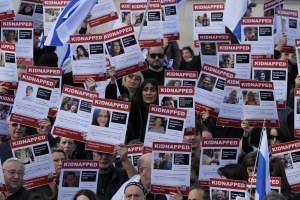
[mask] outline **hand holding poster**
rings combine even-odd
[[[235,200],[239,198],[240,197],[247,199],[248,199],[247,192],[247,183],[248,182],[239,180],[221,179],[211,178],[210,181],[210,199],[215,200],[221,199],[228,200]]]
[[[92,78],[96,81],[106,80],[106,61],[104,51],[104,43],[103,34],[90,34],[86,35],[74,35],[70,36],[69,43],[70,43],[72,59],[71,58],[72,67],[73,81],[76,83],[81,83],[85,82],[88,78]]]
[[[270,0],[264,4],[264,16],[267,17],[273,17],[274,19],[274,25],[276,25],[276,20],[277,16],[276,18],[277,12],[278,10],[283,9],[283,5],[285,2],[285,0]]]
[[[91,16],[88,21],[90,27],[94,27],[111,21],[118,19],[118,15],[113,0],[98,0],[97,4],[94,6],[90,12]]]
[[[284,166],[287,179],[290,186],[292,187],[293,191],[298,192],[300,191],[300,168],[299,161],[300,163],[299,156],[300,140],[296,140],[294,141],[272,145],[270,148],[271,155],[284,161]]]
[[[159,105],[164,106],[166,106],[172,108],[178,108],[187,110],[187,117],[185,125],[184,134],[185,135],[194,135],[195,133],[195,100],[194,102],[195,87],[193,86],[189,87],[179,86],[159,86],[159,92],[158,90],[159,98]]]
[[[26,73],[22,73],[21,81],[20,81],[11,115],[10,121],[15,122],[29,126],[39,128],[38,121],[47,117],[51,102],[51,97],[53,93],[53,89],[55,88],[55,81],[50,79],[40,77],[32,75]]]
[[[177,8],[176,0],[162,0],[161,3],[162,24],[163,29],[163,33],[164,37],[168,39],[168,41],[170,41],[179,40],[180,36],[179,23],[178,9]]]
[[[178,188],[183,196],[187,196],[189,192],[190,186],[190,179],[191,157],[191,153],[192,149],[191,144],[181,143],[159,142],[153,142],[152,151],[151,179],[151,192],[156,193],[164,194],[177,193]]]
[[[43,20],[44,24],[44,36],[47,37],[53,26],[54,26],[55,22],[62,11],[68,4],[71,0],[43,0],[43,10],[44,16]]]
[[[130,103],[113,100],[97,98],[94,98],[92,106],[91,116],[89,122],[88,128],[88,132],[86,144],[86,149],[113,154],[115,151],[115,146],[125,142],[125,138],[126,134],[129,115],[130,109]]]
[[[294,136],[298,138],[300,138],[300,88],[295,88],[294,93]]]
[[[145,11],[147,6],[147,2],[143,2],[133,3],[130,4],[131,16],[131,21],[135,31],[136,35],[136,36],[139,40],[139,43],[142,48],[161,46],[163,46],[163,36],[161,8],[161,3],[156,1],[151,1],[148,8],[147,16],[145,16],[145,19],[140,36],[139,35],[141,29],[142,21],[144,17]]]
[[[277,11],[276,20],[276,33],[275,44],[278,44],[281,36],[284,35],[286,35],[287,39],[287,41],[286,45],[291,47],[294,46],[294,42],[297,36],[298,12],[299,11],[295,10],[280,9]]]
[[[247,185],[248,191],[248,197],[250,197],[254,199],[255,198],[256,182],[256,176],[249,176]],[[270,187],[272,191],[277,191],[275,192],[281,193],[281,177],[270,177]]]
[[[52,134],[56,136],[61,136],[80,141],[85,141],[87,133],[87,127],[90,119],[92,107],[92,103],[94,98],[98,97],[98,93],[71,86],[64,85],[61,97],[60,103],[60,107],[54,124],[52,130]]]
[[[268,59],[269,58],[273,57],[274,51],[274,47],[273,26],[273,18],[269,17],[243,17],[241,20],[241,34],[242,44],[251,44],[252,54],[259,55],[263,55],[267,54]]]
[[[208,109],[210,115],[217,117],[219,112],[221,103],[222,103],[224,92],[224,87],[226,79],[227,78],[234,78],[235,74],[235,73],[226,70],[213,66],[206,64],[204,64],[200,73],[196,89],[196,110],[200,112],[205,111]]]
[[[49,113],[47,113],[51,116],[55,116],[59,106],[60,97],[61,93],[62,75],[62,68],[45,67],[45,66],[40,67],[32,66],[27,66],[27,68],[26,69],[28,74],[36,75],[37,76],[51,79],[55,81],[55,87],[51,96]]]
[[[225,33],[225,26],[223,22],[224,3],[222,2],[218,2],[220,3],[197,4],[193,4],[193,13],[194,41],[194,45],[195,47],[199,47],[198,40],[198,34],[203,33],[208,33],[206,34],[213,33],[211,34],[221,33]]]
[[[252,62],[252,78],[258,81],[272,81],[274,85],[275,98],[278,110],[279,109],[285,109],[286,107],[287,95],[287,90],[288,68],[288,60],[283,60],[263,59],[253,59]]]
[[[14,7],[13,5],[13,1],[9,0],[2,0],[0,3],[0,20],[8,19],[11,18],[15,17]]]
[[[2,42],[12,43],[16,44],[16,54],[18,62],[18,64],[31,65],[33,65],[33,30],[34,26],[33,21],[10,20],[9,20],[3,20],[1,23],[1,34]]]
[[[62,167],[60,177],[58,193],[58,199],[71,200],[73,199],[74,195],[75,194],[79,191],[83,189],[87,189],[92,191],[96,194],[97,187],[99,168],[99,161],[77,160],[66,160],[62,162]]]
[[[18,158],[22,162],[24,163],[25,167],[25,173],[24,180],[25,182],[24,187],[28,189],[37,187],[43,185],[47,184],[53,181],[55,170],[51,154],[47,136],[46,134],[39,134],[35,135],[13,140],[10,140],[10,143],[12,150],[14,158]]]
[[[207,138],[203,138],[201,148],[200,162],[199,173],[199,185],[203,186],[204,188],[208,188],[209,184],[209,178],[219,178],[218,169],[219,168],[231,163],[237,163],[238,159],[239,138],[232,139],[228,138],[229,139]]]
[[[184,133],[185,122],[187,117],[187,110],[162,106],[159,106],[151,104],[149,107],[149,112],[148,117],[145,137],[144,148],[144,152],[148,152],[151,151],[152,143],[155,142],[166,142],[164,141],[173,142],[182,142]]]
[[[198,36],[199,42],[198,46],[199,46],[201,62],[202,65],[207,64],[215,66],[218,66],[217,52],[217,48],[218,44],[230,44],[231,42],[231,38],[230,34],[199,34]]]
[[[106,51],[109,55],[109,59],[112,66],[116,67],[116,78],[119,78],[135,72],[147,69],[147,65],[144,58],[139,45],[134,34],[134,30],[133,26],[128,26],[117,29],[104,33],[104,37],[106,44]]]
[[[226,81],[224,91],[224,97],[217,120],[217,125],[219,126],[223,126],[240,128],[243,117],[243,109],[242,104],[243,106],[242,94],[240,88],[240,80],[245,80],[243,79],[228,78]]]
[[[43,30],[41,28],[43,25],[43,0],[21,0],[19,5],[17,14],[15,19],[18,20],[30,20],[34,22],[34,31],[35,35],[40,35]]]
[[[17,61],[16,60],[16,45],[12,43],[2,42],[1,41],[1,45],[0,64],[0,81],[3,81],[10,85],[16,85],[16,82],[18,82]]]
[[[137,169],[137,163],[138,159],[142,156],[144,149],[144,145],[142,144],[135,144],[131,145],[127,145],[128,158],[130,159],[133,166]]]
[[[164,80],[165,86],[193,86],[195,87],[198,77],[198,72],[193,71],[175,70],[165,70],[165,82]]]
[[[218,47],[218,58],[217,56],[218,63],[218,67],[236,73],[236,74],[235,78],[239,78],[250,79],[251,77],[251,45],[247,44],[218,44],[217,49]]]
[[[265,122],[265,127],[279,127],[279,123],[274,92],[274,84],[271,82],[263,82],[247,80],[241,80],[240,83],[240,87],[243,97],[243,112],[244,120],[248,121],[249,126],[258,127],[262,127]]]

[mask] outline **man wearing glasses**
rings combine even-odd
[[[2,198],[7,199],[21,200],[26,200],[30,198],[31,194],[31,192],[25,189],[22,184],[25,170],[24,164],[20,161],[19,160],[14,158],[9,158],[11,159],[6,160],[3,165],[3,172],[5,183],[7,190],[8,191],[4,193],[4,192],[0,194],[0,200],[2,196]]]
[[[25,125],[19,124],[20,123],[10,122],[10,116],[8,116],[7,121],[7,128],[10,134],[10,140],[13,140],[21,138],[25,136],[25,133],[26,129]],[[2,163],[6,161],[8,159],[13,157],[9,141],[6,142],[0,145],[0,155],[1,161]]]
[[[7,119],[7,128],[10,134],[10,140],[13,140],[21,138],[25,136],[26,126],[18,123],[12,122],[10,120],[10,116],[8,116]],[[8,159],[13,157],[13,156],[11,148],[9,141],[0,144],[0,158],[2,163],[3,163]],[[40,128],[37,128],[36,131],[39,134],[44,133],[48,134],[48,139],[50,140],[53,138],[52,137],[49,133],[51,129],[51,123],[49,119],[47,118],[43,119],[40,119],[38,123]]]
[[[164,53],[164,49],[161,47],[151,47],[148,52],[147,56],[147,60],[149,67],[147,70],[143,71],[142,72],[143,75],[145,80],[155,78],[159,83],[159,85],[164,85],[164,73],[165,69],[163,66],[165,54]]]

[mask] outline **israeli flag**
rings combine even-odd
[[[262,200],[264,196],[265,196],[271,191],[270,188],[270,180],[269,161],[269,156],[268,141],[267,136],[266,129],[264,126],[263,131],[263,135],[261,141],[259,152],[258,163],[257,174],[255,199],[258,200]]]
[[[72,71],[71,59],[71,55],[70,44],[65,44],[65,45],[57,47],[56,49],[56,53],[58,56],[58,67],[62,68],[63,74],[68,73]]]
[[[45,44],[47,46],[62,46],[67,43],[68,40],[70,35],[74,34],[76,30],[81,24],[87,15],[94,6],[96,4],[97,0],[72,0],[60,14],[54,25],[51,30],[46,39]]]
[[[224,25],[236,36],[239,41],[241,41],[241,24],[240,22],[241,18],[245,16],[247,9],[248,5],[252,2],[249,0],[226,0],[224,11],[224,18],[223,16]]]

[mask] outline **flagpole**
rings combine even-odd
[[[257,173],[256,175],[256,169],[259,153],[259,152],[261,145],[262,138],[263,134],[263,130],[266,128],[265,125],[265,120],[264,118],[262,129],[260,134],[262,134],[260,136],[260,140],[257,153],[256,156],[254,168],[254,173],[256,177]],[[252,182],[251,180],[250,188],[252,188]]]
[[[150,4],[150,0],[147,0],[147,4],[143,17],[142,22],[138,36],[138,41],[139,41],[141,34],[144,24],[148,11],[148,9]]]

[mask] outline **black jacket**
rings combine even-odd
[[[97,196],[102,200],[110,200],[119,189],[125,182],[129,180],[128,176],[125,170],[124,169],[120,169],[113,167],[112,167],[109,173],[104,175],[103,175],[99,173],[97,187]]]

